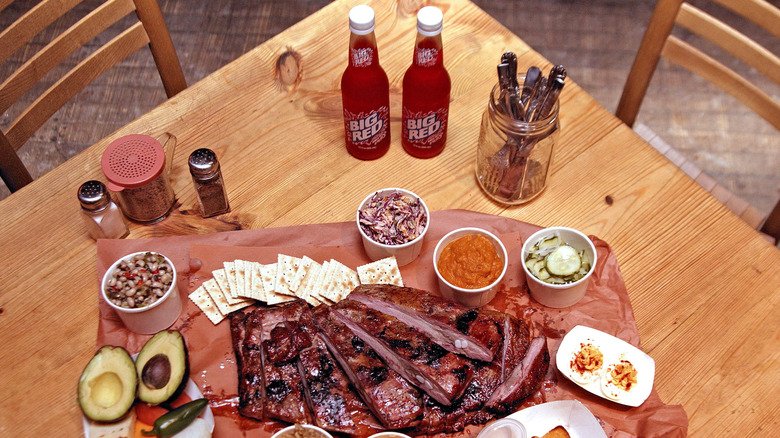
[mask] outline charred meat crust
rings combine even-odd
[[[435,297],[427,292],[418,289],[388,285],[360,285],[354,289],[348,298],[365,304],[379,311],[397,318],[404,323],[413,327],[428,336],[431,340],[447,350],[476,360],[489,361],[494,358],[494,352],[464,331],[457,329],[457,318],[469,310],[440,297]]]
[[[357,336],[326,306],[318,306],[313,313],[315,322],[321,331],[322,337],[332,354],[342,366],[350,381],[374,414],[386,428],[405,428],[417,426],[422,413],[422,398],[418,391],[396,372],[388,368],[373,349]]]
[[[440,346],[432,342],[430,338],[413,327],[402,323],[397,318],[382,313],[370,308],[363,303],[347,299],[333,306],[331,310],[349,319],[351,323],[359,326],[357,330],[353,329],[354,333],[368,343],[379,341],[383,344],[381,348],[375,348],[389,366],[416,386],[444,405],[450,405],[452,401],[461,395],[472,378],[473,372],[470,360],[449,352]],[[385,357],[389,353],[393,358]],[[368,336],[361,334],[366,332]]]
[[[481,424],[511,411],[538,388],[549,367],[549,357],[545,337],[530,339],[530,330],[523,321],[504,313],[482,309],[467,309],[421,290],[385,285],[369,285],[356,288],[349,298],[332,307],[322,306],[312,309],[305,302],[298,300],[273,308],[259,307],[231,315],[230,331],[239,374],[239,413],[257,419],[276,419],[288,422],[311,422],[330,431],[357,436],[367,436],[383,428],[404,429],[413,434],[459,433],[469,424]],[[467,355],[481,350],[489,360],[476,359]],[[409,324],[410,314],[431,324]],[[443,346],[457,343],[454,352]]]

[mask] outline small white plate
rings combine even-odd
[[[581,403],[575,400],[563,400],[550,402],[530,407],[514,413],[508,416],[521,422],[525,428],[528,436],[542,436],[557,426],[563,426],[572,438],[607,438],[596,417]]]
[[[183,392],[188,395],[193,401],[204,397],[203,395],[195,383],[190,378]],[[212,433],[215,426],[215,420],[209,405],[207,405],[204,411],[198,416],[207,422],[207,424]],[[82,421],[85,437],[86,438],[97,438],[90,436],[90,424],[93,422],[86,417],[82,415]],[[138,354],[137,353],[132,355],[134,362]]]
[[[641,405],[651,393],[653,385],[655,369],[654,360],[648,355],[625,341],[595,329],[584,326],[576,326],[564,337],[556,355],[556,364],[559,371],[569,379],[587,391],[611,401],[628,406],[636,407]],[[597,346],[601,351],[604,357],[604,361],[601,375],[588,383],[584,383],[571,368],[570,363],[574,356],[580,349],[582,344],[592,344]],[[619,391],[609,396],[604,392],[604,373],[612,365],[621,361],[626,360],[632,364],[637,371],[637,385],[628,392]]]

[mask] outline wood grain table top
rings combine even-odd
[[[464,209],[503,216],[543,226],[565,225],[602,238],[614,249],[631,299],[644,350],[656,360],[655,387],[666,404],[682,404],[690,418],[690,436],[779,435],[777,384],[780,379],[780,311],[780,252],[569,80],[561,96],[561,132],[546,190],[527,205],[508,207],[492,202],[480,189],[474,175],[477,136],[489,93],[496,81],[496,63],[506,49],[518,54],[520,71],[534,64],[548,71],[552,64],[468,0],[437,1],[444,12],[444,58],[453,83],[447,148],[436,158],[417,160],[404,152],[400,143],[401,80],[411,60],[416,9],[414,2],[370,1],[376,12],[380,62],[389,76],[391,89],[392,143],[389,153],[375,161],[360,161],[347,154],[344,144],[339,81],[346,64],[348,39],[347,14],[355,2],[339,0],[271,39],[0,202],[0,436],[79,436],[82,416],[76,400],[76,383],[94,350],[98,319],[97,304],[96,243],[87,236],[75,192],[86,179],[104,180],[99,157],[111,141],[125,134],[142,133],[158,137],[169,131],[178,138],[170,177],[178,202],[171,216],[154,226],[132,224],[129,239],[353,220],[356,205],[368,192],[385,187],[404,187],[423,197],[431,210]],[[189,153],[202,146],[215,150],[220,160],[232,210],[228,215],[202,219],[186,163]]]

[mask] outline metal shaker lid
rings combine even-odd
[[[102,182],[95,180],[91,180],[82,184],[79,189],[77,195],[79,201],[82,207],[86,210],[93,211],[97,211],[101,210],[107,206],[111,199],[110,194]]]
[[[207,178],[212,176],[219,171],[219,163],[215,153],[211,150],[206,148],[201,148],[192,152],[188,160],[190,173],[197,178]]]
[[[124,136],[114,141],[106,148],[102,156],[101,163],[102,169],[109,183],[109,188],[114,191],[119,191],[125,188],[138,188],[152,182],[162,173],[165,166],[165,154],[162,145],[155,139],[149,136],[137,134]]]

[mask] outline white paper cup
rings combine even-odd
[[[516,420],[511,418],[502,418],[487,425],[477,436],[477,438],[527,438],[527,432],[523,424]]]
[[[423,244],[424,237],[430,227],[430,212],[424,201],[413,192],[399,188],[386,188],[370,193],[360,204],[356,216],[356,224],[361,236],[364,248],[367,254],[372,261],[378,260],[392,256],[395,256],[398,266],[403,266],[408,264],[415,260],[420,254]],[[403,244],[391,245],[380,243],[374,240],[365,233],[360,224],[360,212],[372,197],[377,193],[381,195],[387,195],[393,192],[401,192],[415,199],[419,199],[427,219],[425,227],[421,234],[413,240]]]
[[[318,432],[322,438],[333,438],[332,435],[323,429],[313,425],[305,424],[301,424],[297,426],[301,426],[311,432]],[[278,431],[271,436],[271,438],[279,438],[288,432],[295,430],[296,425],[292,425]]]
[[[591,275],[595,269],[597,261],[597,255],[595,247],[588,237],[575,229],[564,227],[550,227],[538,231],[529,237],[524,243],[522,249],[522,267],[525,273],[532,298],[545,306],[553,308],[563,308],[571,306],[580,301],[586,293]],[[584,250],[591,262],[591,267],[588,273],[578,281],[564,285],[546,283],[533,275],[526,266],[525,261],[531,248],[544,238],[553,235],[556,231],[566,243],[578,251]]]
[[[163,256],[173,269],[173,279],[171,285],[163,296],[147,307],[139,308],[124,308],[116,305],[110,301],[106,295],[106,286],[113,272],[123,260],[128,260],[138,254],[144,254],[151,251],[141,251],[124,256],[112,264],[103,277],[101,284],[101,296],[116,312],[126,327],[131,331],[141,334],[154,334],[171,326],[178,318],[182,310],[182,300],[177,285],[177,276],[175,267],[170,259],[162,254],[152,252]]]
[[[452,300],[464,306],[472,308],[482,306],[490,302],[495,296],[497,292],[497,287],[504,277],[508,266],[508,260],[506,248],[498,237],[484,229],[467,227],[454,230],[443,237],[438,243],[434,251],[433,258],[433,264],[438,280],[439,286],[439,290],[444,297]],[[492,283],[485,287],[477,289],[468,289],[459,287],[452,284],[443,278],[438,268],[438,262],[442,252],[449,243],[457,239],[467,235],[481,235],[488,239],[492,244],[498,254],[503,260],[503,270],[497,279]]]
[[[391,431],[384,431],[386,432],[382,432],[375,434],[371,435],[367,438],[411,438],[410,436],[402,433]]]

